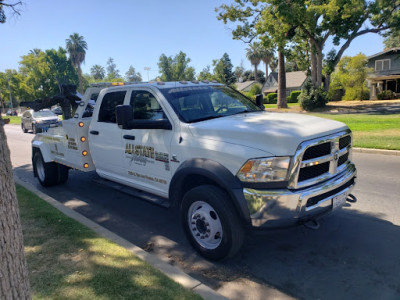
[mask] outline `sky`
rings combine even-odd
[[[26,55],[34,48],[45,50],[65,46],[65,40],[75,32],[84,37],[88,45],[85,63],[82,67],[84,73],[90,73],[91,66],[98,64],[106,68],[107,59],[112,57],[123,77],[131,64],[140,73],[144,81],[156,78],[159,74],[157,65],[160,55],[174,56],[182,50],[191,60],[190,65],[199,73],[215,59],[219,59],[227,52],[235,68],[243,62],[245,69],[252,69],[246,58],[247,43],[232,39],[231,24],[226,25],[217,19],[216,7],[234,2],[231,0],[149,0],[145,1],[127,0],[118,0],[112,1],[96,0],[25,0],[20,16],[9,16],[6,24],[0,24],[0,72],[9,69],[18,69],[21,56]],[[353,56],[361,52],[368,56],[382,51],[384,47],[381,37],[377,34],[367,34],[354,40],[344,55]],[[329,42],[323,52],[327,53],[334,46]],[[265,71],[265,67],[261,64],[258,68]]]

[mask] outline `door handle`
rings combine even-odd
[[[93,130],[89,132],[91,133],[89,134],[98,135],[99,135],[99,131]]]
[[[135,136],[129,135],[124,135],[123,138],[126,139],[131,140],[135,140]]]

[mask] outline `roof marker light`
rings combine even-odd
[[[84,123],[83,122],[79,122],[79,127],[83,127],[84,125]]]
[[[86,141],[86,137],[83,136],[80,138],[81,142],[85,142]]]

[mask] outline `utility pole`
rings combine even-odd
[[[148,71],[147,72],[148,78],[148,82],[149,80],[149,71],[152,69],[149,67],[144,67],[144,70]]]
[[[9,76],[7,74],[8,86],[10,99],[11,111],[13,111],[12,97],[11,92],[9,80]]]

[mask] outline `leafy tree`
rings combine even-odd
[[[277,45],[286,39],[298,34],[306,37],[309,45],[312,84],[317,88],[322,85],[323,57],[323,51],[328,39],[333,38],[333,44],[339,48],[332,53],[330,63],[331,67],[326,68],[328,76],[340,60],[344,52],[356,37],[369,33],[377,33],[399,28],[400,4],[398,0],[371,1],[359,0],[346,0],[336,1],[328,0],[318,1],[298,0],[294,1],[290,0],[235,0],[236,5],[222,5],[220,9],[219,18],[225,22],[238,20],[239,24],[233,32],[234,38],[253,37],[259,36],[262,40],[269,39]],[[281,43],[281,51],[283,48],[286,43]]]
[[[233,66],[230,59],[228,54],[224,53],[222,58],[219,60],[214,60],[213,64],[214,68],[214,77],[218,82],[223,83],[229,85],[231,85],[236,82],[236,77],[233,71],[232,70]]]
[[[117,79],[121,78],[121,75],[118,73],[120,72],[117,68],[115,62],[114,64],[114,59],[110,57],[107,62],[107,68],[106,66],[107,72],[107,80],[111,81]]]
[[[67,58],[67,51],[60,46],[58,50],[52,49],[45,51],[45,61],[49,68],[49,76],[48,80],[56,82],[59,90],[58,92],[61,92],[61,86],[68,83],[75,84],[79,82],[78,74],[72,66],[71,60]]]
[[[142,77],[140,73],[135,71],[135,68],[132,66],[131,65],[125,75],[126,79],[126,81],[131,82],[140,82],[142,81]]]
[[[190,81],[195,79],[195,72],[194,68],[189,66],[190,58],[187,58],[184,52],[180,51],[175,57],[170,56],[168,57],[164,54],[161,55],[158,63],[159,71],[161,74],[161,81],[178,81],[185,80]]]
[[[95,66],[94,64],[90,70],[91,74],[95,80],[103,80],[105,77],[105,70],[103,66],[96,64]]]
[[[255,81],[254,72],[250,70],[245,70],[242,76],[243,81]],[[262,85],[265,81],[264,72],[260,71],[262,70],[257,70],[257,73],[258,83],[259,81]]]
[[[344,56],[340,61],[335,72],[332,75],[332,84],[329,93],[331,95],[335,93],[335,89],[342,88],[345,90],[345,93],[342,100],[365,100],[369,95],[369,90],[366,86],[366,80],[368,72],[371,71],[367,67],[367,63],[368,61],[365,55],[361,53],[353,57]]]
[[[275,72],[278,66],[278,60],[275,56],[271,61],[269,65],[271,72]]]
[[[79,90],[82,94],[83,92],[83,88],[82,75],[81,64],[84,63],[85,59],[86,51],[88,49],[86,41],[85,41],[83,36],[81,36],[77,33],[73,33],[75,34],[70,35],[69,39],[66,39],[66,47],[69,54],[72,65],[77,69],[79,80]]]
[[[400,47],[400,33],[396,32],[391,32],[385,37],[383,42],[385,46],[385,48],[389,48],[387,49],[393,48]]]
[[[236,67],[234,71],[236,77],[238,81],[241,79],[243,79],[242,76],[245,71],[244,66],[243,68],[243,63],[241,63],[241,65]]]
[[[206,80],[210,81],[215,79],[214,78],[213,74],[211,74],[210,68],[209,64],[207,67],[203,68],[203,69],[197,77],[198,80]]]

